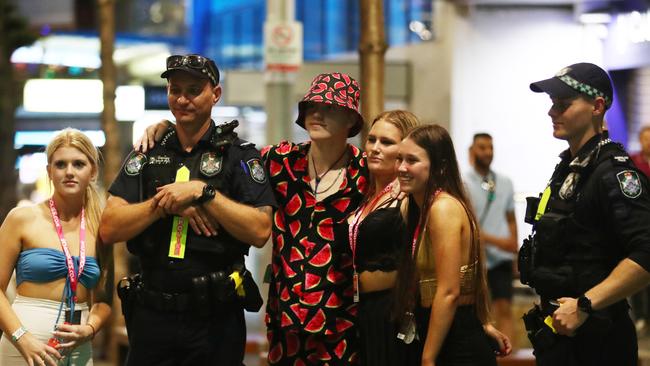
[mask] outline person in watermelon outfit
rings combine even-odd
[[[335,234],[335,230],[361,202],[368,187],[366,162],[361,151],[347,142],[347,138],[357,135],[363,125],[363,119],[359,112],[360,87],[357,81],[343,72],[317,75],[298,107],[299,113],[296,123],[307,130],[310,140],[302,143],[283,142],[262,149],[262,155],[279,208],[273,213],[273,251],[266,319],[269,347],[268,362],[273,365],[358,365],[358,345],[356,321],[357,304],[353,302],[353,282],[352,253],[345,234]]]

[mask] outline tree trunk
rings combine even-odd
[[[101,117],[101,126],[106,138],[105,144],[103,148],[104,166],[103,177],[104,188],[108,188],[119,171],[122,158],[119,142],[120,138],[115,115],[116,68],[113,60],[113,56],[115,37],[115,20],[114,16],[115,0],[98,0],[99,10],[99,29],[101,49],[100,51],[101,65],[100,74],[103,85],[103,111]]]
[[[99,16],[100,54],[101,64],[100,75],[103,85],[103,110],[101,116],[101,126],[106,139],[103,149],[104,168],[102,178],[104,188],[108,188],[119,171],[122,157],[119,144],[120,138],[115,113],[116,68],[113,59],[115,36],[115,0],[97,0],[99,7]],[[113,301],[115,288],[114,283],[115,274],[114,263],[118,266],[126,261],[125,256],[114,256],[113,246],[106,247],[105,255],[113,258],[113,260],[107,260],[109,267],[109,279],[110,287],[105,290],[105,301],[110,305],[114,305]],[[109,349],[109,354],[117,351],[116,347],[108,347],[115,344],[113,338],[113,326],[122,309],[118,306],[112,306],[113,312],[104,328],[103,349]]]
[[[373,118],[384,110],[384,57],[387,47],[385,39],[383,7],[383,0],[360,0],[361,26],[361,36],[359,49],[361,65],[361,109],[365,122],[364,128],[361,133],[361,144],[365,142],[370,124]]]

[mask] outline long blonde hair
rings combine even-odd
[[[71,128],[66,128],[59,132],[46,147],[47,165],[51,165],[53,155],[59,148],[66,147],[71,147],[75,148],[84,154],[88,159],[95,173],[94,178],[87,187],[84,197],[84,207],[86,214],[88,227],[91,232],[96,233],[98,228],[103,206],[103,201],[99,193],[97,185],[97,178],[99,174],[99,169],[100,155],[98,150],[87,136],[79,130]]]

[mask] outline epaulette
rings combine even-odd
[[[241,142],[238,146],[243,149],[251,148],[255,148],[255,143],[247,141],[241,140]]]
[[[169,125],[165,134],[162,139],[160,144],[161,146],[165,146],[170,138],[177,133],[173,125]]]

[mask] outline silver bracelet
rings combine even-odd
[[[14,343],[18,341],[23,335],[27,333],[27,330],[22,326],[20,326],[16,331],[12,333],[12,339]]]

